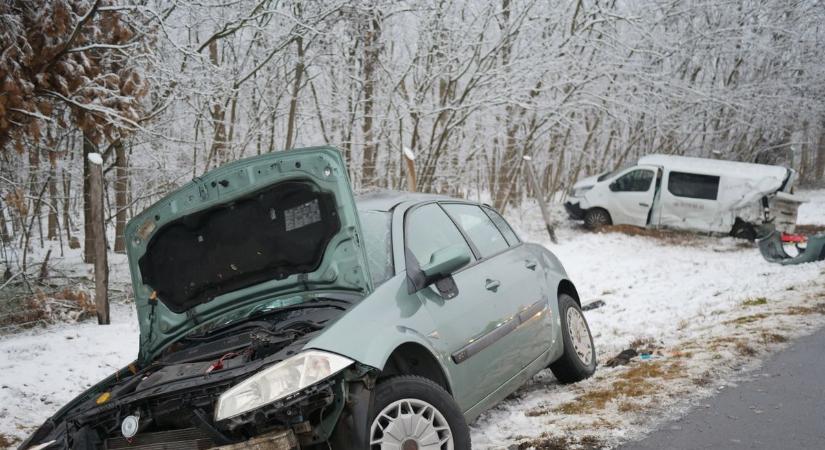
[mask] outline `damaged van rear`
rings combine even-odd
[[[574,185],[565,206],[571,219],[582,220],[590,228],[614,224],[626,224],[644,227],[681,229],[715,233],[729,233],[737,237],[755,239],[757,225],[772,223],[781,231],[794,232],[798,207],[802,200],[792,194],[797,175],[794,170],[777,166],[669,155],[650,155],[641,158],[635,165],[581,180]]]

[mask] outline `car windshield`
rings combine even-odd
[[[374,285],[378,286],[393,276],[394,268],[392,256],[391,231],[391,213],[380,211],[359,211],[364,238],[365,247],[369,269]]]

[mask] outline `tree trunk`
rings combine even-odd
[[[63,221],[67,242],[70,243],[72,239],[70,218],[71,196],[71,180],[64,169],[62,170],[63,184],[63,193],[64,197],[63,202]]]
[[[555,234],[554,226],[550,217],[549,211],[547,209],[546,201],[543,193],[540,187],[532,165],[532,161],[526,156],[524,157],[525,163],[525,170],[527,173],[527,177],[536,199],[539,205],[542,216],[546,226],[546,229],[552,242],[556,243],[558,242]]]
[[[303,44],[303,40],[301,36],[297,36],[295,40],[297,47],[297,61],[295,67],[295,77],[293,86],[292,95],[290,100],[286,134],[285,151],[293,148],[298,99],[304,71],[304,58],[305,50]]]
[[[3,205],[2,198],[0,198],[0,242],[6,243],[10,241],[10,236],[7,227],[6,222],[5,209]]]
[[[226,160],[227,144],[227,135],[225,119],[226,109],[220,98],[213,99],[214,104],[210,109],[211,116],[214,129],[213,136],[212,147],[206,161],[206,169],[208,170],[213,160],[217,161],[217,165]],[[208,49],[211,63],[215,66],[219,66],[217,40],[210,42]]]
[[[821,130],[820,131],[820,138],[818,143],[816,157],[813,172],[813,176],[810,178],[818,185],[823,184],[823,177],[825,177],[825,121],[823,121]]]
[[[48,219],[48,232],[47,239],[52,240],[58,238],[58,197],[57,179],[56,168],[56,162],[53,158],[50,164],[49,195],[50,201]]]
[[[375,182],[377,155],[377,147],[374,135],[374,110],[375,78],[380,48],[379,44],[380,22],[372,12],[363,36],[364,42],[363,69],[364,91],[364,114],[362,124],[363,141],[362,186],[373,186]]]
[[[87,235],[87,241],[91,236],[94,252],[95,302],[99,324],[106,325],[110,324],[108,293],[108,271],[106,245],[104,208],[103,199],[103,182],[102,165],[100,161],[92,162],[87,160],[89,168],[90,200],[91,235]],[[99,154],[92,155],[100,158]]]
[[[125,146],[120,139],[113,143],[115,152],[116,177],[115,184],[115,201],[116,219],[114,251],[118,253],[125,253],[126,250],[125,245],[124,235],[127,219],[128,170]]]
[[[84,262],[89,263],[94,263],[95,258],[93,234],[94,234],[92,218],[90,190],[90,163],[88,159],[88,155],[97,151],[97,145],[93,142],[88,134],[84,132],[83,137],[83,170],[84,174],[83,185],[84,232]]]

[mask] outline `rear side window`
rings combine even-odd
[[[716,176],[704,175],[679,172],[670,172],[668,180],[668,191],[675,196],[689,198],[711,200],[716,200],[718,195],[720,177]]]
[[[463,204],[443,204],[445,209],[456,221],[462,229],[466,232],[470,239],[478,250],[482,258],[488,257],[507,249],[509,245],[502,234],[487,215],[478,206]]]
[[[437,204],[427,204],[412,211],[406,221],[406,245],[421,265],[427,264],[435,251],[454,245],[461,245],[465,247],[468,254],[472,255],[472,251],[466,241],[453,222]]]
[[[623,175],[609,185],[612,192],[647,192],[651,185],[654,175],[653,171],[645,169],[637,169]]]
[[[488,207],[481,207],[487,214],[504,237],[509,245],[512,246],[518,244],[520,241],[515,233],[503,217],[494,210]]]

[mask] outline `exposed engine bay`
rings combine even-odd
[[[216,399],[228,389],[262,369],[295,355],[315,336],[346,311],[349,302],[322,300],[306,304],[295,305],[244,321],[197,334],[191,334],[173,344],[154,363],[142,368],[131,365],[91,391],[77,403],[45,424],[35,435],[68,444],[71,449],[91,449],[208,448],[235,443],[278,430],[293,430],[305,447],[326,440],[343,407],[341,377],[322,381],[295,394],[251,412],[217,422],[214,418]]]

